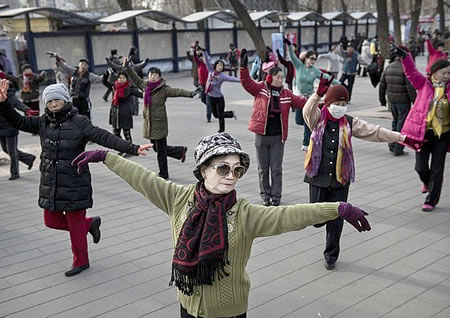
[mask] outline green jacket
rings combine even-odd
[[[168,136],[168,122],[166,108],[165,104],[168,97],[188,97],[192,98],[192,92],[187,90],[176,88],[172,88],[166,84],[166,80],[162,79],[160,85],[152,91],[152,104],[149,108],[146,104],[143,113],[144,117],[143,128],[143,137],[149,139],[161,139]],[[131,68],[127,66],[126,71],[132,82],[143,92],[144,96],[147,85],[147,82],[137,75],[135,71]]]
[[[285,232],[303,229],[307,226],[325,222],[338,217],[338,203],[301,204],[275,207],[268,207],[252,204],[245,199],[238,199],[235,205],[227,212],[228,238],[229,245],[228,254],[230,265],[226,265],[226,270],[230,275],[220,280],[215,280],[211,286],[207,285],[194,286],[194,294],[190,296],[185,295],[178,291],[178,299],[184,308],[186,308],[190,315],[206,317],[231,317],[247,312],[250,286],[249,276],[245,269],[249,259],[253,240],[258,237],[262,237],[280,234]],[[131,185],[131,187],[142,194],[151,202],[168,215],[171,225],[173,245],[175,247],[183,224],[186,218],[194,204],[194,195],[195,185],[183,186],[165,180],[140,165],[109,152],[104,161],[107,167]]]

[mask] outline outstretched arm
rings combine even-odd
[[[410,53],[406,56],[406,57],[401,59],[402,65],[406,76],[410,82],[413,87],[417,90],[419,90],[423,87],[427,80],[426,77],[419,72]]]
[[[246,67],[240,67],[240,81],[243,88],[249,93],[253,96],[257,96],[259,93],[262,87],[264,87],[264,83],[262,82],[256,82],[250,77],[248,68]]]
[[[352,132],[353,136],[367,141],[378,142],[389,142],[393,143],[398,142],[402,142],[405,140],[405,136],[404,136],[398,132],[395,132],[380,126],[369,123],[354,116],[352,126]]]
[[[191,98],[195,95],[192,94],[195,92],[186,90],[185,89],[175,88],[168,87],[166,90],[167,92],[167,97],[187,97]]]
[[[295,53],[292,45],[288,45],[288,50],[289,56],[295,68],[298,70],[302,67],[303,63],[296,55]]]
[[[70,76],[74,72],[76,71],[76,68],[68,65],[61,59],[57,60],[56,64],[62,71]]]

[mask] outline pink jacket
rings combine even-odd
[[[248,127],[249,130],[257,134],[265,135],[268,116],[270,99],[270,91],[265,81],[260,82],[256,82],[250,77],[248,69],[240,67],[240,76],[242,87],[255,98],[254,101],[253,108]],[[288,127],[290,108],[291,107],[302,109],[307,99],[294,95],[290,89],[283,88],[280,93],[281,120],[282,126],[282,143],[286,141],[288,134]]]
[[[429,109],[429,108],[434,96],[434,90],[430,78],[423,75],[418,71],[412,57],[409,53],[408,56],[401,60],[405,74],[412,85],[417,91],[417,96],[415,102],[408,115],[401,132],[404,135],[420,140],[424,140],[426,128],[426,119]],[[450,86],[447,82],[446,91],[447,99],[450,95]]]
[[[426,69],[426,73],[430,75],[430,71],[431,67],[437,60],[442,59],[447,60],[448,56],[447,57],[447,53],[439,51],[434,48],[430,39],[427,39],[426,41],[429,54],[429,60]]]

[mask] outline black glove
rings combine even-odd
[[[205,51],[205,49],[199,46],[198,46],[195,48],[201,51]]]
[[[286,38],[283,38],[283,43],[289,46],[290,45],[292,44],[290,40]]]
[[[248,58],[247,51],[244,47],[241,51],[240,56],[240,67],[245,68],[247,68],[248,64]]]
[[[149,63],[150,59],[151,58],[146,58],[145,61],[145,65]]]
[[[131,57],[127,57],[124,62],[123,65],[125,67],[129,67],[131,63]]]
[[[391,43],[390,46],[390,52],[392,55],[401,57],[402,59],[406,57],[408,54],[407,52],[399,47],[394,43]]]

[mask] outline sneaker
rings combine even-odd
[[[302,145],[301,150],[303,151],[307,151],[308,147],[309,146]]]
[[[421,188],[420,192],[421,190],[421,193],[427,193],[429,191],[428,187],[424,184],[422,184]]]
[[[232,111],[233,117],[236,121],[237,119],[236,112],[234,110]]]
[[[422,207],[422,211],[427,212],[432,212],[430,211],[434,210],[434,206],[433,206],[429,204],[424,204]]]
[[[184,163],[186,159],[186,153],[188,148],[187,147],[183,147],[182,153],[181,156],[181,162]]]

